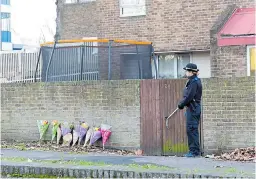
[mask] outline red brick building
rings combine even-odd
[[[182,68],[186,63],[191,62],[198,64],[200,71],[200,77],[224,77],[252,75],[255,70],[255,53],[253,53],[255,45],[255,8],[255,4],[254,0],[213,0],[209,1],[203,0],[180,0],[113,0],[60,0],[58,7],[59,12],[57,23],[61,39],[77,39],[89,37],[116,39],[146,40],[153,42],[154,48],[157,55],[157,66],[160,78],[178,78],[182,76],[183,72]],[[237,43],[233,43],[229,39],[238,39]],[[235,32],[235,34],[223,34],[223,32]],[[242,42],[240,38],[251,38]],[[242,26],[247,24],[247,28],[238,28]],[[242,16],[244,18],[236,18]],[[245,19],[248,19],[246,24]]]

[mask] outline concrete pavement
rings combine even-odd
[[[39,151],[22,151],[10,149],[1,149],[2,156],[1,167],[5,167],[2,171],[10,170],[8,167],[22,166],[42,168],[46,166],[52,168],[55,170],[59,168],[65,168],[81,170],[87,170],[89,169],[93,171],[97,169],[98,173],[96,172],[98,177],[100,176],[99,169],[102,171],[106,170],[111,171],[117,171],[134,172],[134,178],[137,172],[143,172],[137,176],[143,177],[142,174],[156,172],[160,177],[160,174],[166,174],[166,178],[171,174],[174,176],[192,176],[190,175],[205,177],[209,176],[222,177],[237,177],[254,178],[255,172],[255,163],[246,163],[230,161],[217,161],[212,159],[200,158],[167,157],[147,156],[133,156],[103,155],[91,153],[85,154],[77,154],[61,152]],[[61,163],[61,161],[67,161],[66,162]],[[80,173],[79,176],[83,176]]]

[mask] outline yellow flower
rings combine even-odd
[[[87,127],[89,126],[84,123],[83,122],[81,126],[84,128],[89,128]]]
[[[54,125],[58,124],[58,122],[59,121],[55,120],[51,123]]]

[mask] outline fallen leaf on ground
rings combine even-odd
[[[241,161],[250,161],[255,162],[255,155],[256,147],[249,147],[245,148],[237,148],[233,151],[231,152],[223,153],[223,154],[219,156],[215,156],[214,158],[220,160],[224,160]]]

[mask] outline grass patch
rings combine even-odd
[[[24,143],[20,143],[16,145],[15,148],[22,151],[25,150],[27,150],[26,145]]]
[[[58,160],[34,160],[26,158],[18,157],[2,157],[1,160],[4,161],[23,162],[32,162],[48,164],[64,164],[68,165],[85,166],[103,166],[101,167],[108,166],[120,166],[127,167],[131,169],[148,170],[156,170],[167,171],[177,169],[175,168],[168,167],[166,166],[162,166],[151,164],[144,164],[142,165],[138,164],[120,165],[115,165],[107,163],[101,162],[94,162],[82,160],[62,160],[64,159]]]
[[[166,166],[162,166],[151,164],[146,164],[142,165],[138,164],[129,164],[128,167],[130,168],[137,169],[152,170],[160,170],[167,171],[177,169],[175,168],[168,167]]]
[[[32,162],[46,164],[56,164],[80,166],[85,166],[112,167],[116,167],[114,166],[121,167],[125,167],[129,169],[137,170],[142,171],[146,170],[146,171],[150,170],[151,171],[169,171],[178,170],[178,168],[169,167],[165,166],[161,166],[152,164],[142,164],[142,165],[134,163],[135,164],[123,165],[115,165],[107,163],[101,162],[94,162],[82,160],[65,160],[62,158],[59,160],[34,160],[26,158],[18,157],[10,157],[12,158],[6,157],[2,157],[1,160],[3,161],[24,162]],[[195,169],[187,169],[186,172],[187,174],[206,173],[218,173],[223,174],[223,176],[234,174],[241,175],[239,176],[250,178],[254,176],[254,174],[243,171],[237,170],[238,169],[231,167],[233,168],[217,168],[209,170]],[[9,176],[15,178],[56,178],[56,176],[35,175],[31,174],[32,175],[25,175],[13,174]]]
[[[103,162],[94,162],[77,160],[73,160],[71,161],[62,161],[63,164],[77,165],[82,166],[111,166],[111,164],[107,164]]]
[[[8,161],[21,162],[25,162],[29,160],[29,159],[24,158],[20,157],[1,157],[1,160],[4,161]]]
[[[22,162],[30,162],[43,163],[50,164],[48,163],[55,164],[68,164],[72,165],[87,166],[110,166],[110,165],[103,162],[94,162],[78,160],[62,160],[64,159],[58,160],[38,160],[19,157],[2,157],[1,160],[4,161]]]
[[[2,176],[9,178],[64,178],[66,177],[58,177],[51,175],[45,175],[29,174],[19,174],[15,173],[13,174],[9,174],[1,173]],[[68,178],[65,179],[68,179],[72,177],[70,177]]]
[[[237,173],[237,169],[235,168],[227,168],[227,170],[226,168],[224,172],[228,174],[231,173]]]

